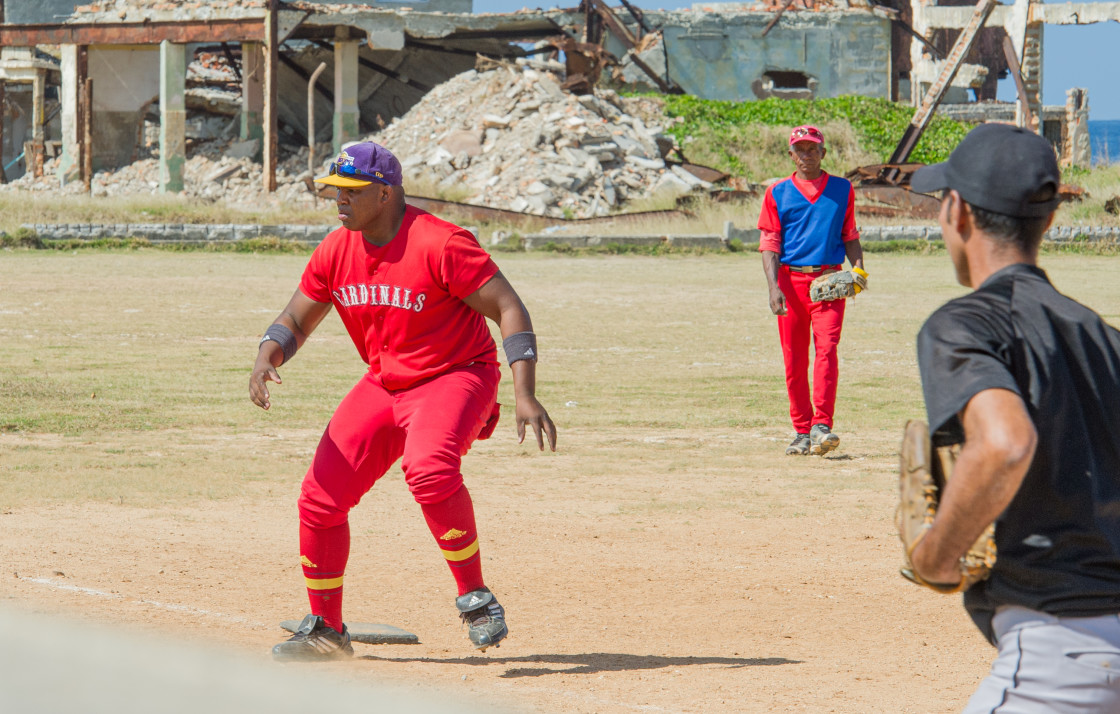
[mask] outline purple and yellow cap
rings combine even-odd
[[[332,164],[328,175],[314,179],[316,183],[320,183],[345,188],[357,188],[376,182],[394,186],[402,186],[402,170],[400,162],[389,150],[373,142],[362,142],[346,147]]]

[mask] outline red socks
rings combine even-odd
[[[481,569],[481,562],[472,501],[465,484],[450,497],[438,503],[421,505],[425,519],[443,554],[457,583],[459,596],[484,587]]]
[[[300,522],[300,542],[301,560],[312,614],[321,616],[327,625],[339,632],[343,630],[342,607],[343,579],[350,549],[350,531],[348,523],[328,528],[314,528]],[[425,519],[443,554],[457,583],[459,596],[483,587],[480,555],[472,502],[467,487],[463,486],[454,494],[440,503],[421,505]]]
[[[300,522],[300,542],[301,560],[312,614],[323,617],[325,624],[339,632],[343,632],[342,605],[343,577],[348,557],[350,544],[349,522],[329,528],[313,528]]]

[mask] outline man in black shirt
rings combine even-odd
[[[1058,293],[1036,263],[1041,239],[1053,220],[1060,175],[1053,151],[1045,139],[1024,129],[992,124],[973,129],[944,163],[918,169],[910,183],[915,191],[942,194],[939,223],[959,281],[975,291],[944,305],[930,317],[918,335],[918,357],[931,434],[935,445],[963,443],[932,527],[911,554],[913,568],[928,583],[950,584],[960,580],[958,560],[993,520],[998,556],[990,577],[965,592],[964,604],[975,623],[999,651],[995,661],[964,713],[1120,712],[1120,348],[1120,333],[1088,308]]]

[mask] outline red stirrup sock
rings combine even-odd
[[[343,576],[348,558],[350,543],[350,532],[348,522],[330,528],[314,528],[300,522],[300,539],[301,561],[312,614],[321,616],[327,625],[341,633],[343,629],[342,608]]]
[[[481,561],[472,500],[465,485],[449,497],[438,503],[421,505],[425,519],[442,552],[457,583],[459,596],[484,587],[481,568]]]

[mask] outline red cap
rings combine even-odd
[[[813,126],[809,125],[797,126],[792,130],[789,141],[789,146],[801,141],[808,141],[820,144],[824,144],[824,137],[820,130]]]

